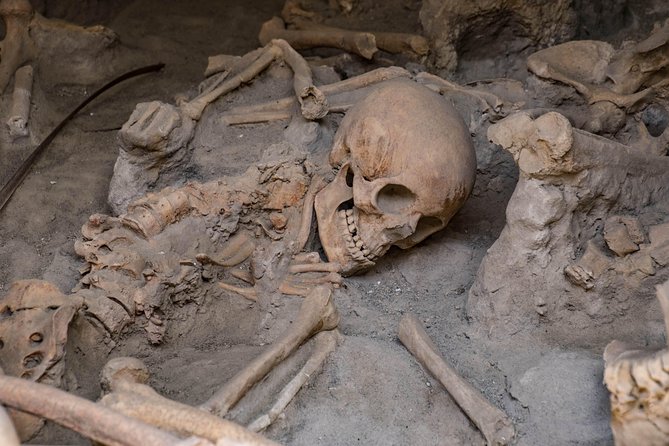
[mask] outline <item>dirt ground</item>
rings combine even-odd
[[[480,162],[474,193],[447,228],[409,251],[393,250],[367,274],[346,279],[346,285],[336,293],[336,304],[341,314],[342,341],[321,372],[304,388],[278,421],[265,432],[267,436],[287,445],[415,444],[420,445],[485,444],[482,436],[435,379],[424,370],[397,340],[398,323],[404,312],[416,313],[448,362],[495,404],[505,410],[516,423],[519,445],[611,445],[607,391],[602,383],[602,345],[564,345],[529,337],[491,338],[472,325],[465,312],[468,292],[481,260],[504,226],[506,206],[518,174],[509,154],[501,153]],[[193,92],[201,80],[209,56],[216,54],[240,55],[258,47],[257,34],[261,24],[281,11],[284,0],[218,1],[125,0],[110,2],[83,2],[80,8],[57,7],[44,1],[45,13],[83,24],[100,23],[112,28],[128,48],[127,68],[164,61],[164,71],[134,79],[108,92],[79,114],[58,136],[0,215],[0,295],[17,279],[38,278],[52,281],[67,293],[77,283],[83,263],[72,247],[89,215],[110,212],[106,198],[118,149],[116,133],[138,103],[156,100],[173,103],[176,93]],[[191,404],[202,402],[274,337],[281,323],[268,324],[259,310],[245,300],[211,290],[203,301],[174,308],[166,343],[156,348],[149,345],[142,330],[128,330],[116,344],[94,345],[86,331],[75,328],[68,342],[66,382],[70,391],[94,400],[99,396],[98,373],[109,356],[135,356],[144,360],[152,370],[151,386],[168,397]],[[196,137],[198,147],[183,180],[204,180],[242,173],[268,146],[282,141],[286,122],[217,128],[215,115],[230,105],[263,101],[290,93],[290,83],[283,69],[272,69],[257,81],[234,92],[208,110],[202,122],[212,128]],[[23,159],[60,119],[97,86],[73,83],[38,84],[33,101],[39,110],[31,124],[31,137],[12,145],[3,129],[0,138],[0,183],[4,184]],[[490,75],[525,77],[515,56],[467,55],[455,79],[467,81]],[[390,14],[379,5],[358,15],[356,26],[379,22],[398,31],[419,31],[417,2],[390,2],[403,5],[405,14]],[[57,426],[49,425],[32,442],[42,444],[87,444],[85,439]],[[231,416],[242,423],[268,403],[251,393]],[[640,324],[638,331],[648,345],[661,344],[663,327]],[[264,385],[277,387],[306,353],[301,352]],[[273,317],[289,317],[296,310],[296,299],[289,297]],[[0,105],[0,116],[6,116],[9,96],[6,92]]]

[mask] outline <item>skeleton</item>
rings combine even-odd
[[[219,277],[218,287],[257,301],[262,309],[278,293],[306,296],[297,320],[272,346],[220,389],[202,408],[223,417],[249,389],[316,332],[335,329],[339,320],[330,295],[341,280],[340,274],[352,274],[369,268],[393,245],[407,249],[445,226],[472,189],[475,172],[475,159],[472,145],[463,122],[454,109],[437,94],[410,80],[395,80],[382,83],[352,109],[338,130],[330,166],[339,170],[333,183],[323,188],[330,167],[320,170],[304,154],[284,145],[271,146],[259,164],[250,168],[244,176],[167,189],[132,202],[120,217],[93,215],[82,229],[83,239],[74,247],[90,264],[76,292],[84,313],[93,324],[101,325],[111,339],[137,317],[144,321],[150,343],[162,343],[167,329],[164,313],[171,303],[183,304],[200,298]],[[141,119],[134,114],[121,133],[122,138],[132,132],[136,141],[157,141],[157,136],[178,139],[183,116],[195,122],[207,104],[228,88],[225,81],[191,101],[181,103],[177,117],[170,118],[167,132],[156,122],[163,122],[169,108],[159,104]],[[306,381],[298,376],[287,385],[275,405],[251,424],[254,430],[264,428],[271,423]],[[302,252],[310,237],[314,201],[322,242],[330,261],[324,263],[316,253]],[[162,397],[144,392],[145,400],[130,404],[128,394],[111,392],[125,402],[118,404],[140,418],[150,412],[137,409],[137,404],[159,405]],[[316,370],[333,347],[332,337],[319,336],[318,347],[303,370]],[[275,57],[282,43],[276,42],[243,62],[242,71],[250,59],[254,71]],[[168,430],[174,411],[151,421]],[[407,113],[400,107],[380,107],[387,102],[400,104],[415,113]],[[236,280],[253,285],[245,288],[229,282]],[[247,75],[241,75],[229,81],[239,84]],[[167,405],[178,412],[188,408]],[[347,233],[333,232],[334,224]]]
[[[667,376],[669,365],[669,352],[665,349],[653,352],[647,352],[633,348],[629,345],[618,341],[613,341],[607,345],[604,353],[605,365],[604,381],[610,393],[611,409],[611,425],[616,446],[637,444],[658,445],[666,444],[669,436],[667,421],[669,417],[669,408],[667,404],[667,391],[669,384]],[[667,330],[669,334],[669,281],[657,287],[657,298],[661,306]]]

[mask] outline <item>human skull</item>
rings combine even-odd
[[[339,263],[345,276],[370,268],[393,244],[403,249],[412,247],[445,226],[470,194],[475,180],[476,160],[472,141],[467,128],[454,108],[436,93],[411,81],[402,79],[384,82],[346,114],[336,134],[333,148],[330,154],[330,164],[339,170],[334,180],[316,195],[315,205],[321,242],[329,261]]]

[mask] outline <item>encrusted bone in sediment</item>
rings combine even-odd
[[[378,258],[383,254],[383,252],[377,253],[376,252],[372,253],[362,240],[358,232],[353,210],[351,209],[337,211],[342,224],[345,229],[342,232],[348,251],[355,261],[365,264],[369,264],[373,265]]]

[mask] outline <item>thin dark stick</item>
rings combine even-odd
[[[164,63],[160,63],[133,70],[122,75],[107,83],[92,94],[87,98],[60,122],[36,148],[22,164],[7,183],[0,191],[0,212],[13,195],[13,194],[27,176],[31,167],[44,150],[45,150],[63,127],[83,108],[100,95],[112,87],[126,80],[140,75],[158,71],[164,67]]]

